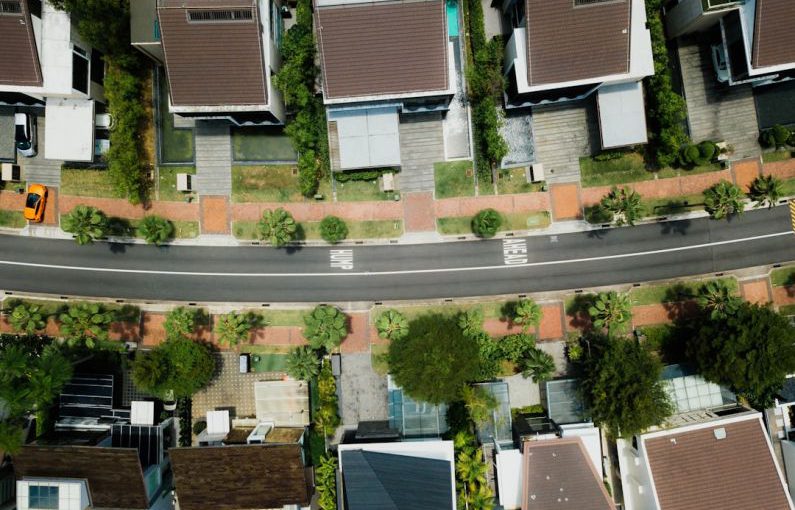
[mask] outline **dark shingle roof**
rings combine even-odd
[[[789,510],[790,507],[759,417],[731,423],[718,423],[714,426],[646,439],[645,444],[651,472],[661,510],[681,510],[715,508],[723,510]],[[725,438],[717,439],[715,429],[725,429]]]
[[[325,98],[331,99],[439,91],[448,90],[447,40],[445,2],[441,0],[410,1],[325,7],[316,9],[316,25],[322,60]]]
[[[169,450],[174,476],[177,495],[181,510],[241,510],[271,508],[280,508],[286,505],[297,504],[304,506],[309,504],[310,494],[301,457],[301,445],[281,445],[277,446],[259,445],[177,448]]]
[[[795,7],[792,0],[757,0],[754,33],[752,64],[755,68],[795,63],[795,32],[792,27],[795,20]]]
[[[357,450],[344,450],[342,454],[342,474],[347,510],[403,510],[426,509],[442,510],[451,509],[453,500],[451,467],[448,461]]]
[[[92,505],[98,508],[119,509],[149,509],[149,504],[137,450],[133,448],[107,448],[91,446],[25,446],[13,459],[16,478],[33,477],[87,479]]]
[[[266,79],[263,56],[263,47],[258,10],[253,0],[224,0],[212,2],[208,0],[164,0],[158,10],[158,15],[172,102],[175,106],[221,106],[264,105],[268,103]],[[249,10],[253,13],[251,19],[228,22],[188,22],[188,11],[195,8],[210,8],[214,10],[235,9]]]
[[[0,85],[29,86],[41,86],[43,82],[27,0],[20,1],[22,14],[0,14],[0,66]]]
[[[526,0],[527,35],[528,83],[532,86],[588,79],[602,76],[629,72],[630,32],[630,0],[614,0],[576,6],[574,0]]]
[[[601,477],[597,474],[580,438],[528,441],[524,442],[524,453],[523,508],[527,510],[545,510],[553,508],[560,510],[614,510],[615,506],[604,489]]]

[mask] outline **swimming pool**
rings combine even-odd
[[[448,0],[446,5],[447,5],[448,34],[451,37],[457,37],[459,34],[458,9],[458,2],[454,0]]]

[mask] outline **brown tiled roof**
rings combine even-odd
[[[107,448],[91,446],[26,446],[12,459],[17,479],[25,477],[42,477],[86,479],[93,507],[113,509],[148,509],[149,505],[137,449]]]
[[[426,0],[326,7],[316,8],[316,25],[322,60],[325,98],[330,99],[443,91],[448,89],[447,38],[445,4],[444,0]]]
[[[260,22],[256,2],[252,0],[164,0],[158,10],[158,16],[172,103],[176,106],[224,106],[263,105],[268,104],[267,90]],[[217,9],[252,9],[252,19],[229,22],[188,22],[188,11],[192,8],[209,8]]]
[[[29,86],[42,86],[42,77],[27,0],[21,0],[22,11],[21,15],[7,14],[0,15],[0,66],[0,85]]]
[[[174,474],[177,497],[181,510],[241,510],[271,508],[279,508],[291,504],[308,505],[310,496],[301,457],[301,445],[274,446],[258,445],[205,447],[169,449],[169,454]]]
[[[630,32],[630,14],[631,4],[629,0],[615,0],[576,6],[574,0],[526,0],[528,80],[530,86],[588,79],[602,76],[629,72]]]
[[[714,508],[724,510],[789,510],[790,506],[775,466],[773,457],[767,442],[760,418],[730,423],[718,423],[714,426],[680,433],[669,434],[644,440],[651,472],[661,510],[681,510]],[[717,440],[714,430],[721,428],[725,430],[726,438]]]
[[[601,476],[597,474],[583,445],[579,438],[529,441],[524,442],[524,471],[522,505],[522,510],[545,510],[553,508],[560,510],[614,510],[615,506],[605,490]]]
[[[754,33],[752,64],[755,68],[795,63],[795,32],[792,27],[795,20],[795,7],[792,0],[757,0]]]

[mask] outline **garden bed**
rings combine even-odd
[[[349,231],[347,240],[385,239],[400,237],[403,233],[403,220],[372,220],[370,221],[345,221]],[[258,221],[234,221],[232,227],[234,237],[243,240],[253,240],[258,239],[257,227]],[[320,233],[320,222],[303,222],[298,224],[295,241],[307,240],[322,240]]]
[[[591,157],[580,158],[581,181],[582,187],[589,187],[617,185],[648,180],[677,177],[722,170],[720,163],[712,163],[687,169],[676,169],[668,167],[653,171],[647,168],[642,154],[631,152],[625,154],[620,158],[602,161],[598,161]]]
[[[473,161],[455,161],[453,162],[440,162],[434,164],[434,169],[435,191],[437,199],[467,196],[475,196],[475,189]]]
[[[786,161],[793,158],[793,151],[787,150],[776,150],[778,151],[764,152],[762,156],[763,163],[770,163],[775,162]]]
[[[684,281],[668,284],[645,286],[633,288],[630,292],[630,297],[632,306],[659,304],[682,301],[694,298],[702,285],[709,281],[715,281],[730,288],[735,295],[739,295],[739,286],[737,282],[734,278],[721,278],[719,279],[697,280]]]

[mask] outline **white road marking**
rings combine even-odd
[[[687,251],[711,247],[735,244],[792,235],[793,231],[788,231],[751,237],[648,251],[571,259],[535,262],[509,266],[503,265],[454,268],[354,272],[350,273],[237,273],[176,271],[86,267],[11,261],[0,261],[0,265],[66,270],[87,272],[185,276],[218,277],[289,277],[346,276],[375,276],[459,272],[548,266],[570,264],[637,257]]]
[[[528,262],[527,254],[528,252],[526,239],[519,239],[505,238],[503,241],[503,245],[504,265],[515,265],[524,264]]]
[[[330,264],[331,268],[334,268],[346,270],[351,270],[354,268],[353,255],[353,249],[334,249],[330,251]]]

